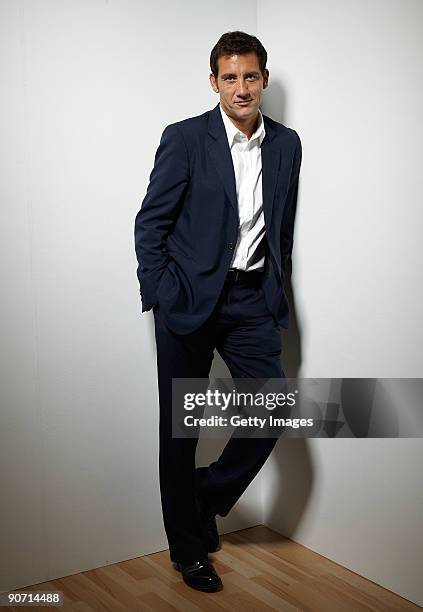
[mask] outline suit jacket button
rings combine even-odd
[[[231,241],[228,245],[228,248],[231,250],[235,249],[234,248],[234,246],[232,242]]]

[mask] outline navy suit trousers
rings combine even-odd
[[[175,334],[163,322],[159,307],[154,309],[160,408],[159,443],[159,466],[160,488],[164,525],[168,540],[171,560],[189,564],[207,556],[207,536],[194,499],[199,494],[211,514],[225,516],[236,502],[262,467],[277,442],[277,438],[249,438],[231,437],[217,460],[207,467],[196,467],[195,456],[199,438],[172,438],[172,378],[208,378],[215,348],[225,362],[233,378],[274,378],[285,377],[281,365],[281,329],[267,306],[261,284],[227,281],[212,314],[201,327],[186,335]]]

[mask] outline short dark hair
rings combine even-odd
[[[241,31],[228,32],[223,34],[213,48],[210,55],[210,67],[213,74],[217,79],[218,73],[218,59],[223,56],[239,55],[254,52],[257,56],[261,73],[263,74],[266,67],[267,57],[267,53],[264,47],[258,38]]]

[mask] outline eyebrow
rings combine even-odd
[[[245,73],[244,77],[255,76],[259,76],[260,73],[256,71],[252,71],[252,72]],[[236,75],[232,73],[224,73],[221,78],[223,79],[225,78],[232,77],[236,77]]]

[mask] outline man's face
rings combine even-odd
[[[256,119],[261,100],[262,90],[268,86],[269,73],[266,68],[263,75],[259,67],[258,56],[253,52],[241,55],[223,56],[218,59],[218,74],[217,79],[210,73],[210,82],[214,91],[220,94],[220,102],[227,115],[239,124],[246,124]]]

